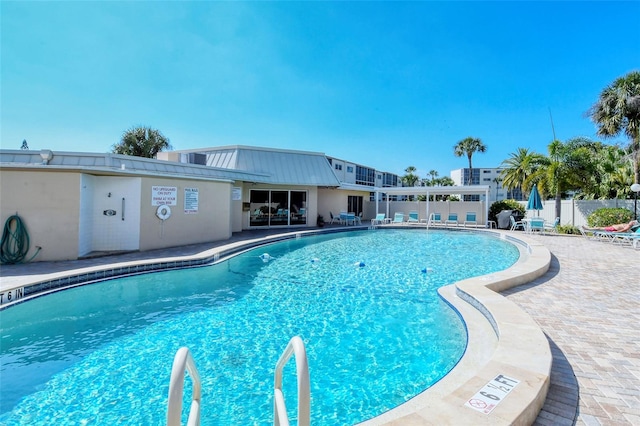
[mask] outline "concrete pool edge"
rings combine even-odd
[[[502,296],[499,292],[531,281],[545,274],[551,262],[551,253],[541,244],[520,236],[516,238],[503,231],[482,231],[513,243],[526,252],[516,264],[504,271],[464,280],[441,289],[440,295],[458,310],[469,329],[469,344],[463,357],[453,370],[435,385],[403,404],[358,426],[391,425],[396,426],[458,424],[491,425],[529,425],[534,422],[545,401],[550,383],[552,356],[546,337],[535,321],[514,303]],[[468,407],[464,404],[471,399],[499,374],[521,381],[488,415]],[[494,332],[497,339],[493,352],[487,356],[487,344],[476,336]]]
[[[544,402],[549,385],[551,354],[546,338],[535,322],[518,307],[494,291],[501,291],[530,281],[544,274],[548,269],[551,255],[543,245],[503,232],[473,229],[473,232],[491,233],[495,237],[511,241],[527,253],[516,264],[504,271],[462,281],[442,289],[441,296],[459,310],[469,329],[469,347],[455,369],[429,389],[401,405],[364,423],[368,425],[381,424],[413,425],[440,424],[532,424]],[[74,275],[88,284],[92,279],[101,280],[114,276],[103,277],[105,271],[140,273],[199,265],[214,262],[251,248],[304,235],[324,234],[328,230],[309,230],[283,233],[225,244],[188,256],[170,256],[151,259],[82,268],[47,274],[29,276],[28,283],[22,280],[2,280],[2,290],[18,286],[41,285]],[[487,383],[499,374],[517,378],[521,382],[488,416],[463,405]],[[54,289],[41,291],[35,297],[81,284],[77,283]],[[486,344],[485,338],[492,334],[495,342]],[[329,232],[353,231],[359,228],[342,229]]]

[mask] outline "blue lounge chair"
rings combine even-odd
[[[416,211],[410,211],[409,214],[407,221],[407,223],[414,223],[418,224],[419,222],[419,213]]]
[[[446,225],[451,225],[458,226],[458,217],[457,213],[449,213],[447,220],[445,222]]]
[[[394,214],[394,218],[392,222],[394,224],[403,224],[404,222],[404,213],[400,213],[397,212]]]
[[[443,222],[442,221],[441,214],[439,213],[431,213],[430,216],[428,223],[428,226],[436,225],[442,225]]]
[[[375,218],[371,220],[371,224],[372,226],[380,224],[383,224],[385,221],[385,213],[378,213]]]
[[[631,244],[636,249],[640,240],[640,227],[637,227],[634,232],[612,233],[611,241],[614,243],[627,244],[627,243]]]
[[[463,226],[472,225],[476,226],[478,224],[477,221],[477,216],[475,212],[467,212],[466,215],[465,221],[463,222]]]

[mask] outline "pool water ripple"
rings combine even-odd
[[[472,233],[379,230],[291,240],[252,250],[214,266],[128,277],[60,292],[0,311],[2,333],[0,394],[2,398],[0,421],[4,424],[164,424],[172,358],[180,346],[190,347],[203,380],[203,424],[272,424],[273,368],[290,337],[300,334],[307,348],[312,386],[312,423],[317,424],[354,424],[399,405],[436,382],[456,364],[466,347],[466,331],[458,315],[437,296],[437,288],[468,277],[504,270],[518,259],[518,249],[506,242]],[[285,393],[289,409],[296,406],[294,364],[285,366]],[[268,262],[259,256],[269,253]]]

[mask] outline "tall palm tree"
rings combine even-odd
[[[171,149],[170,141],[158,130],[143,126],[138,127],[134,127],[124,132],[122,136],[121,141],[113,146],[112,153],[149,158],[155,158],[157,153],[166,149]]]
[[[631,141],[630,148],[634,169],[634,183],[640,183],[640,71],[633,71],[617,79],[602,91],[597,102],[591,108],[588,113],[591,119],[597,126],[597,134],[604,137],[615,137],[623,131]]]
[[[503,161],[500,166],[503,169],[500,175],[503,187],[510,191],[519,188],[525,195],[531,188],[532,184],[530,179],[540,167],[544,164],[545,158],[542,154],[536,153],[531,151],[527,148],[518,148],[515,153],[511,153],[509,158]]]
[[[467,156],[469,164],[469,172],[468,185],[472,185],[472,157],[474,153],[479,152],[483,153],[486,152],[487,148],[479,138],[467,137],[457,143],[454,147],[454,155],[457,157]]]

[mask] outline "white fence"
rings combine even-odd
[[[583,225],[587,225],[587,217],[596,210],[602,208],[625,208],[634,213],[634,200],[622,200],[615,199],[611,200],[561,200],[561,207],[560,224],[565,225],[572,225],[578,227]],[[539,216],[550,222],[555,221],[555,200],[543,200],[544,209],[539,212],[535,211],[528,211],[526,217]],[[524,201],[520,203],[526,207],[527,202]]]

